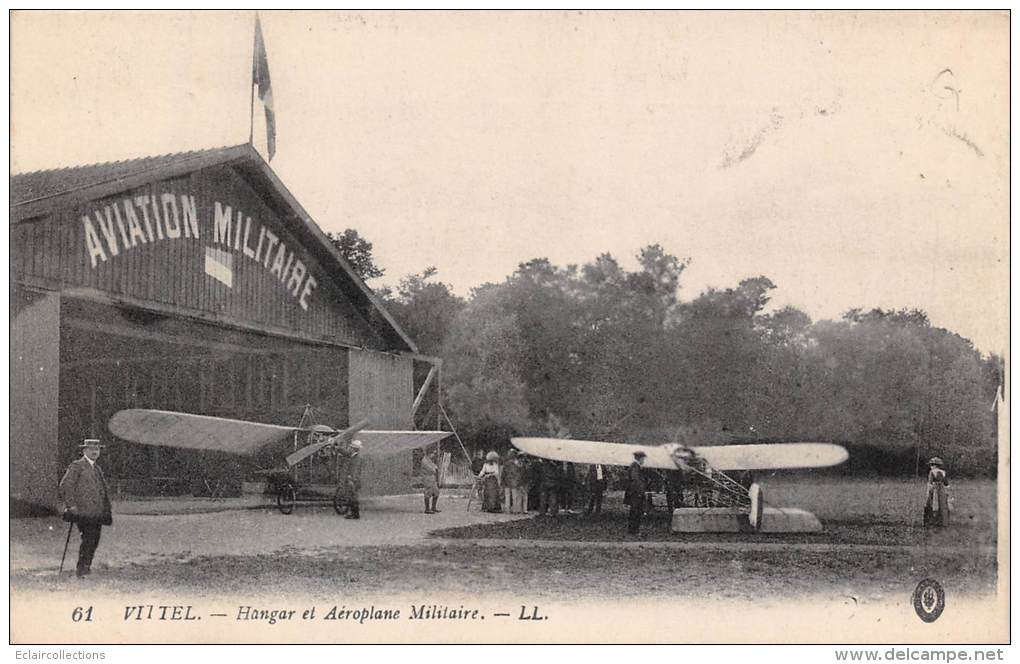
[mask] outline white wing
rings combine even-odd
[[[147,445],[218,451],[244,455],[253,455],[265,446],[306,429],[179,412],[142,409],[129,409],[116,412],[108,423],[111,433],[122,439]],[[357,438],[363,442],[362,455],[367,457],[392,455],[432,444],[453,434],[441,431],[367,431],[362,429],[369,424],[368,420],[362,420],[326,441],[304,446],[287,457],[288,465],[294,465],[328,444]]]
[[[206,450],[213,450],[251,456],[263,447],[293,434],[299,428],[168,411],[139,409],[120,410],[112,416],[109,423],[110,432],[122,439],[142,444]]]
[[[376,456],[389,456],[401,453],[413,449],[427,446],[451,436],[453,432],[437,431],[381,431],[363,430],[354,437],[363,442],[362,455],[367,457]]]
[[[823,443],[781,443],[773,444],[709,446],[690,448],[712,467],[720,471],[813,468],[832,466],[844,462],[849,456],[842,446]],[[662,469],[677,469],[670,453],[672,445],[650,446],[564,439],[519,437],[512,439],[512,443],[523,452],[542,458],[578,463],[627,466],[633,461],[633,453],[640,450],[646,453],[645,467]]]

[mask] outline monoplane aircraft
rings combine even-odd
[[[634,452],[645,452],[644,468],[696,474],[702,480],[697,483],[707,506],[736,508],[745,513],[752,528],[758,531],[761,527],[765,506],[762,488],[754,481],[747,487],[726,473],[741,471],[816,468],[838,465],[848,458],[846,450],[838,445],[819,443],[786,443],[707,446],[691,447],[675,443],[653,446],[551,438],[517,437],[511,439],[514,446],[526,454],[555,461],[576,463],[627,466],[634,462]]]
[[[112,416],[109,423],[110,432],[121,439],[145,445],[216,451],[246,456],[253,456],[288,438],[292,438],[294,451],[283,459],[287,466],[262,471],[276,497],[277,506],[282,513],[290,514],[298,500],[331,499],[337,514],[344,514],[347,510],[347,493],[342,478],[343,465],[350,452],[350,444],[356,436],[362,443],[361,456],[365,458],[390,456],[435,443],[453,434],[445,431],[387,431],[365,430],[370,421],[363,420],[342,431],[321,424],[310,426],[285,426],[179,412],[142,409],[120,410]],[[311,464],[316,460],[328,468],[331,481],[326,486],[328,493],[325,497],[315,483],[310,481],[302,482],[298,472],[299,464],[306,460]]]

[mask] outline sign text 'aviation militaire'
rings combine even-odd
[[[211,211],[212,228],[201,222],[194,195],[165,193],[127,196],[81,217],[84,230],[84,242],[93,270],[99,264],[142,245],[182,239],[211,240],[212,246],[207,248],[207,258],[212,255],[219,269],[213,275],[221,281],[224,270],[232,280],[233,257],[239,253],[249,260],[260,265],[281,283],[290,296],[296,298],[302,309],[308,310],[308,299],[318,284],[304,263],[284,241],[268,227],[239,210],[215,201]]]

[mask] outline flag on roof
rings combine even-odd
[[[273,99],[267,55],[259,18],[256,14],[252,77],[252,85],[257,87],[258,97],[264,108],[267,140],[268,159],[272,159],[275,153],[275,140],[276,136],[275,123],[275,114],[273,106]]]

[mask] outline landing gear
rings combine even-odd
[[[762,524],[764,504],[764,498],[762,488],[756,483],[752,483],[748,490],[750,501],[749,521],[751,526],[755,531],[759,531]]]
[[[277,506],[280,512],[285,515],[291,514],[294,508],[296,501],[296,492],[292,484],[284,484],[279,487],[276,498],[277,502]]]

